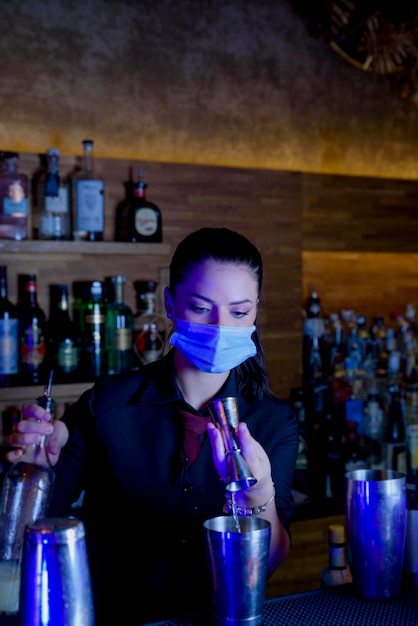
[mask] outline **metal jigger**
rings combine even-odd
[[[252,475],[241,453],[236,431],[239,421],[237,403],[235,397],[227,397],[225,398],[216,398],[209,406],[209,412],[215,425],[219,427],[222,433],[226,449],[227,467],[227,480],[226,491],[235,492],[252,486],[258,481]]]

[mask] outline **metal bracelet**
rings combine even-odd
[[[241,507],[237,505],[233,508],[232,501],[232,496],[228,493],[225,495],[226,501],[224,508],[225,513],[229,514],[234,512],[238,516],[255,516],[263,513],[274,499],[275,495],[275,488],[273,483],[273,493],[267,502],[262,505],[253,507]]]

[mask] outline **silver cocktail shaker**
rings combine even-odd
[[[21,626],[94,626],[95,620],[91,584],[85,542],[85,532],[83,523],[75,518],[45,518],[28,525],[25,532],[25,540],[23,553],[20,603],[21,609]]]

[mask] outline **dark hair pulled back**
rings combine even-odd
[[[177,285],[184,283],[192,270],[198,265],[205,261],[210,260],[239,265],[245,265],[257,281],[258,295],[260,294],[263,278],[262,258],[258,249],[244,236],[227,228],[216,228],[204,227],[187,235],[178,245],[171,260],[170,269],[170,289],[174,298]],[[235,368],[238,382],[238,390],[249,400],[260,398],[265,393],[270,393],[264,355],[257,327],[252,337],[257,347],[257,355],[248,359],[243,363]]]

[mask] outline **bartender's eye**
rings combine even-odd
[[[198,314],[204,314],[209,312],[211,310],[207,307],[203,306],[198,306],[193,304],[189,304],[191,311]]]

